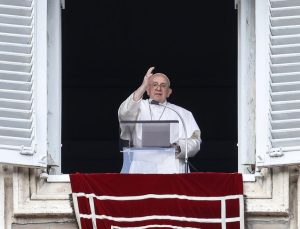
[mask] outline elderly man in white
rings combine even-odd
[[[200,149],[201,139],[201,132],[191,112],[183,108],[168,102],[167,98],[171,95],[172,91],[169,78],[165,74],[159,73],[152,74],[154,67],[150,67],[147,72],[140,87],[133,93],[120,105],[118,113],[119,121],[128,120],[179,120],[179,133],[178,139],[175,139],[172,146],[176,148],[176,154],[170,154],[168,157],[157,154],[155,160],[143,161],[133,160],[124,155],[124,163],[126,160],[126,165],[123,164],[122,173],[185,173],[185,164],[184,159],[186,154],[184,123],[186,125],[187,141],[187,156],[190,157],[194,156]],[[150,98],[146,100],[142,99],[145,91]],[[158,106],[150,102],[154,100],[163,106]],[[179,114],[183,118],[184,125],[178,115]],[[150,171],[146,169],[144,168],[151,168]],[[147,167],[147,163],[152,165],[148,166]]]

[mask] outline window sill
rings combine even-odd
[[[242,174],[243,178],[243,182],[255,182],[256,180],[257,174]]]
[[[48,183],[66,183],[70,182],[70,179],[69,174],[64,174],[60,175],[48,175],[46,178]],[[255,182],[256,180],[257,175],[255,174],[243,174],[243,182]]]
[[[47,178],[47,182],[50,183],[69,183],[70,181],[70,179],[69,174],[62,174],[60,175],[48,175]]]

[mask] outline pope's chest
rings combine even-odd
[[[150,105],[148,106],[142,106],[140,112],[139,116],[139,120],[177,120],[177,117],[172,110],[168,109],[167,107],[154,105]]]

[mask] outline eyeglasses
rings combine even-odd
[[[164,83],[159,84],[156,82],[155,81],[152,85],[153,88],[157,89],[159,87],[163,89],[169,88],[168,87],[168,85]]]

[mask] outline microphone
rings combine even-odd
[[[153,100],[149,103],[155,105],[162,106],[171,110],[177,114],[181,121],[183,125],[185,137],[185,173],[188,173],[188,163],[187,148],[188,150],[187,143],[187,132],[185,123],[182,117],[176,110],[165,105],[161,104],[157,101],[155,100]]]

